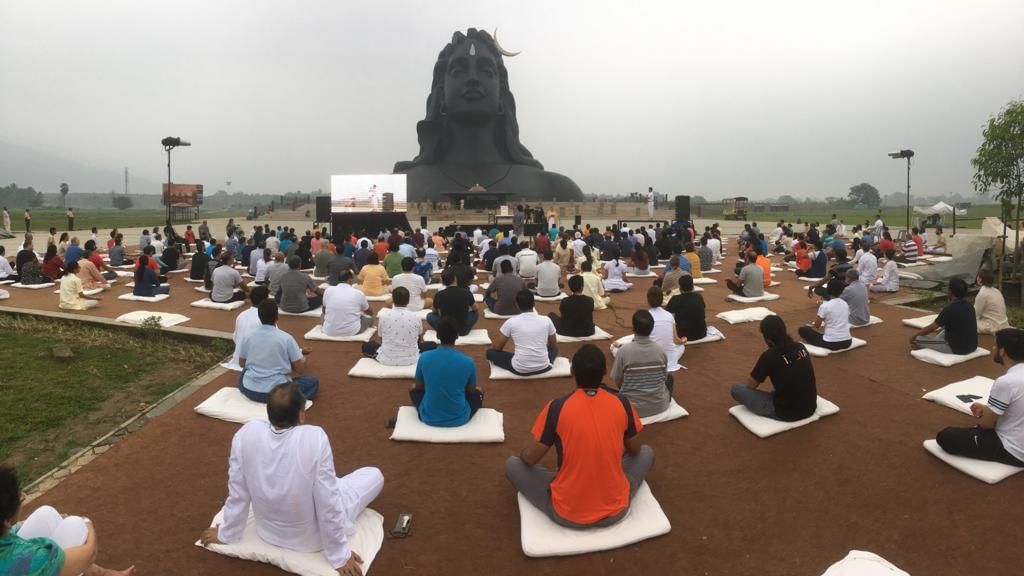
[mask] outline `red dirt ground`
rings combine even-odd
[[[567,558],[529,559],[521,553],[516,496],[503,474],[503,462],[529,442],[529,428],[545,401],[572,390],[572,379],[488,382],[483,346],[459,348],[476,359],[489,406],[504,412],[507,442],[493,445],[441,445],[391,442],[384,422],[408,401],[406,381],[348,379],[346,372],[359,357],[358,343],[310,343],[309,372],[322,378],[321,392],[307,422],[324,427],[331,438],[339,474],[367,464],[382,468],[387,486],[373,507],[384,515],[387,529],[401,511],[415,514],[413,534],[405,540],[387,539],[372,569],[372,574],[583,574],[818,575],[852,549],[874,551],[913,575],[1017,573],[1019,512],[1012,506],[1022,476],[991,487],[953,470],[925,452],[920,444],[946,425],[970,426],[971,418],[919,398],[927,390],[975,375],[996,376],[1003,371],[988,358],[947,369],[912,360],[907,342],[912,332],[899,321],[921,313],[876,303],[871,310],[886,323],[856,331],[868,347],[814,361],[820,394],[842,407],[838,415],[768,439],[758,439],[728,415],[730,384],[743,379],[764,347],[755,323],[731,326],[712,317],[718,312],[743,306],[725,302],[724,272],[704,293],[710,322],[728,335],[724,342],[688,347],[683,360],[688,370],[677,374],[675,398],[691,413],[686,419],[649,426],[640,435],[657,453],[648,481],[672,524],[671,534],[614,551]],[[99,531],[101,564],[119,567],[134,563],[140,576],[159,574],[233,575],[282,573],[273,567],[226,558],[192,545],[225,499],[229,444],[237,425],[199,416],[191,409],[221,387],[234,385],[238,374],[229,372],[133,434],[23,510],[24,515],[43,503],[94,519]],[[235,313],[189,308],[188,303],[201,297],[178,275],[172,275],[172,297],[163,303],[143,305],[115,300],[126,288],[116,286],[93,314],[110,317],[138,308],[181,313],[193,319],[186,326],[232,331]],[[791,330],[814,317],[815,305],[800,292],[807,286],[780,272],[782,299],[766,305],[786,320]],[[628,333],[627,323],[650,280],[639,280],[632,291],[612,297],[615,309],[596,313],[596,322],[617,337]],[[57,310],[57,294],[14,289],[7,306]],[[281,317],[280,326],[298,338],[317,320],[303,317]],[[501,322],[481,319],[494,337]],[[561,355],[570,357],[578,345],[562,345]],[[539,302],[538,311],[553,311],[557,305]]]

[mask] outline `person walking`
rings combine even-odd
[[[11,221],[10,214],[7,207],[4,205],[2,212],[3,225],[4,231],[9,233],[11,230]]]
[[[30,211],[27,207],[24,211],[24,215],[25,231],[27,233],[31,233],[31,215]]]

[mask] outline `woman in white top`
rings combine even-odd
[[[869,287],[872,292],[897,292],[899,288],[898,266],[894,260],[895,254],[895,249],[888,249],[886,252],[887,261],[882,270],[882,275],[876,282]]]
[[[992,286],[994,279],[994,274],[989,269],[982,269],[977,275],[977,284],[981,287],[975,299],[974,305],[978,330],[978,333],[987,334],[994,334],[1000,330],[1010,327],[1008,320],[1004,299],[1000,291]]]
[[[604,289],[611,292],[622,292],[632,287],[632,284],[624,280],[624,276],[628,269],[626,265],[619,260],[619,254],[618,250],[613,250],[611,255],[613,259],[605,264],[606,277],[603,283]]]
[[[577,268],[581,269],[583,262],[590,262],[592,272],[603,277],[604,273],[603,264],[600,259],[594,257],[592,246],[585,246],[583,249],[583,256],[577,259]]]
[[[89,296],[84,293],[82,281],[77,274],[79,270],[79,262],[75,261],[67,265],[67,273],[61,280],[60,287],[59,308],[66,310],[85,310],[93,308],[99,305],[100,296]]]
[[[842,350],[850,347],[852,343],[849,321],[849,305],[840,297],[845,287],[842,281],[834,279],[828,282],[825,300],[819,307],[813,326],[801,326],[798,331],[799,335],[807,344],[831,350]],[[824,324],[824,334],[818,331]]]

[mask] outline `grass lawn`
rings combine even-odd
[[[74,209],[76,231],[89,231],[94,225],[101,231],[108,231],[115,227],[121,228],[150,227],[157,225],[162,229],[166,219],[166,212],[162,209],[136,209],[128,210],[106,209]],[[45,234],[51,226],[62,232],[67,226],[65,210],[57,208],[32,209],[32,229],[34,234]],[[201,210],[199,218],[208,219],[235,217],[244,219],[244,210]],[[25,231],[21,211],[12,211],[12,228],[17,235]],[[183,224],[179,233],[184,234]]]
[[[2,314],[0,321],[0,461],[16,467],[26,482],[33,480],[165,395],[173,391],[229,354],[232,346],[229,341],[192,342],[140,331],[129,331],[87,324]],[[75,355],[69,359],[56,359],[51,351],[58,344],[66,344]]]
[[[831,211],[825,209],[817,210],[803,210],[799,206],[793,207],[787,212],[749,212],[747,221],[763,223],[774,223],[781,219],[795,224],[798,219],[802,222],[818,222],[823,224],[829,222],[834,212],[850,229],[855,224],[863,224],[866,219],[873,225],[878,211],[874,209],[838,209]],[[992,216],[999,217],[999,205],[979,205],[968,209],[966,216],[958,217],[957,227],[979,229],[984,217]],[[906,207],[887,207],[882,210],[883,221],[892,228],[902,228],[906,221]],[[714,219],[721,216],[720,206],[714,204],[702,205],[702,218]],[[952,215],[946,215],[945,220],[948,231],[952,231]],[[912,223],[916,224],[921,216],[911,213]],[[760,229],[765,230],[763,224]]]

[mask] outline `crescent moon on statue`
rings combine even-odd
[[[522,52],[510,52],[504,49],[500,44],[498,40],[498,30],[499,29],[495,28],[493,38],[495,46],[497,50],[502,56],[509,57],[513,57],[518,55]]]

